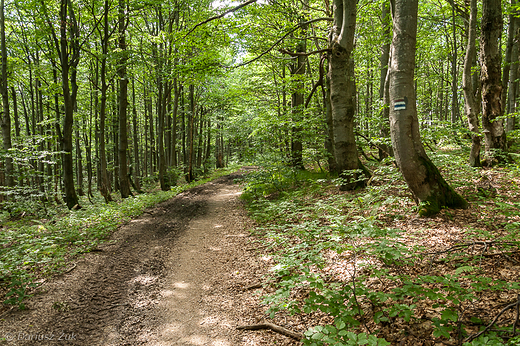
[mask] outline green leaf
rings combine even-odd
[[[445,321],[449,321],[450,320],[454,322],[457,322],[458,318],[458,313],[455,311],[451,309],[445,309],[442,313],[441,315],[441,319]]]

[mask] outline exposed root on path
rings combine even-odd
[[[256,330],[269,329],[286,336],[290,337],[299,341],[299,340],[303,339],[303,334],[292,331],[283,327],[279,326],[278,325],[266,322],[266,323],[250,325],[243,326],[239,326],[235,329],[240,330]]]

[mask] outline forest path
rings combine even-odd
[[[154,345],[204,345],[211,346],[296,344],[266,331],[256,333],[237,331],[236,325],[255,323],[264,318],[264,311],[255,292],[246,288],[261,281],[267,267],[248,248],[254,247],[248,232],[249,219],[239,200],[241,187],[233,183],[241,174],[232,174],[185,192],[147,211],[140,217],[121,227],[108,243],[77,261],[75,269],[44,284],[37,295],[29,299],[26,311],[13,311],[0,319],[0,338],[6,339],[0,344],[15,345]]]

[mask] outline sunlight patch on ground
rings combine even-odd
[[[151,276],[141,275],[131,280],[135,283],[138,283],[142,285],[148,286],[153,284],[157,280],[157,276]]]
[[[261,257],[262,260],[266,262],[270,262],[272,258],[272,256],[266,255],[265,255]]]
[[[174,293],[173,291],[169,290],[162,290],[160,293],[161,296],[164,297],[168,297],[173,295]]]
[[[183,289],[189,288],[190,284],[185,282],[177,282],[173,284],[173,287]]]
[[[240,191],[239,192],[235,192],[226,194],[222,194],[219,196],[239,196],[243,193]]]
[[[182,328],[182,324],[180,323],[169,323],[171,324],[166,324],[163,329],[161,334],[166,335],[177,334],[181,332]]]
[[[208,343],[208,338],[203,336],[197,335],[195,335],[185,339],[187,341],[191,343],[191,345],[207,345]]]

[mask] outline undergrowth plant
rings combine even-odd
[[[393,167],[382,165],[374,170],[379,183],[360,191],[348,194],[334,193],[336,180],[325,176],[314,176],[309,172],[296,172],[292,169],[279,166],[262,169],[247,178],[244,196],[251,214],[260,224],[254,233],[261,235],[276,264],[272,268],[270,285],[276,288],[275,292],[264,297],[264,303],[270,306],[268,312],[272,318],[281,310],[291,313],[311,313],[319,311],[333,318],[334,324],[313,326],[304,333],[303,345],[391,345],[384,337],[384,329],[393,324],[409,325],[427,322],[434,338],[455,340],[457,345],[518,345],[516,322],[496,329],[491,320],[484,320],[470,311],[485,297],[500,292],[520,292],[520,280],[506,280],[489,277],[482,269],[482,256],[468,256],[465,252],[470,246],[462,243],[444,254],[440,263],[453,265],[454,269],[442,274],[429,270],[439,254],[428,254],[428,248],[406,246],[402,231],[386,227],[385,221],[397,219],[399,214],[413,213],[413,204],[402,201],[406,195],[403,184]],[[517,251],[519,247],[517,227],[520,211],[516,203],[499,196],[494,200],[492,213],[499,213],[505,217],[500,227],[510,231],[498,239],[494,231],[478,232],[478,241],[486,246],[502,246],[504,253]],[[325,255],[332,252],[338,255],[347,254],[350,259],[349,279],[339,279],[323,269],[329,265]],[[467,189],[466,179],[479,179],[480,172],[465,168],[465,179],[453,185]],[[422,309],[427,305],[436,312],[434,317],[425,318]],[[435,156],[436,160],[453,161],[453,153]],[[467,333],[467,326],[480,326],[480,333]],[[297,299],[294,292],[305,292],[306,299]],[[476,192],[471,201],[478,201]]]

